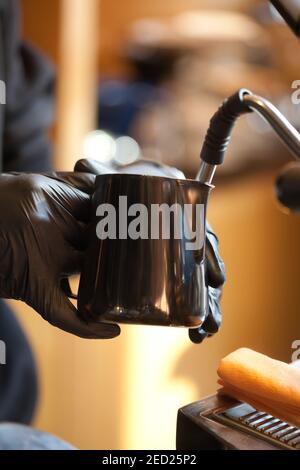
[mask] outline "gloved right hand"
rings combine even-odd
[[[120,329],[118,325],[95,322],[87,323],[80,319],[76,310],[61,287],[61,280],[80,271],[82,252],[85,240],[85,224],[89,222],[90,206],[90,195],[94,186],[94,175],[82,173],[55,173],[47,175],[27,174],[0,174],[0,297],[22,300],[32,307],[46,320],[53,325],[68,332],[84,338],[111,338],[119,335]]]
[[[221,325],[222,317],[220,302],[222,294],[222,289],[226,279],[224,263],[219,254],[218,239],[209,224],[207,222],[206,233],[206,247],[205,251],[206,263],[206,272],[208,288],[208,302],[209,306],[206,318],[201,327],[199,328],[189,330],[189,336],[192,342],[199,344],[205,339],[212,336],[217,333]]]

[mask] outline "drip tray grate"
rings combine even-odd
[[[209,417],[223,424],[225,424],[256,436],[257,438],[266,440],[274,445],[285,449],[294,450],[300,450],[300,429],[285,422],[267,413],[259,411],[247,404],[240,404],[224,410],[213,412]]]

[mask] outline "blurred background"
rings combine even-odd
[[[220,250],[226,264],[227,280],[222,301],[224,320],[220,333],[198,346],[189,342],[187,332],[183,330],[145,327],[123,327],[121,337],[110,341],[83,341],[52,328],[21,303],[12,302],[30,338],[37,358],[40,377],[40,398],[34,426],[56,434],[82,449],[171,449],[175,447],[176,415],[179,407],[215,392],[217,388],[216,369],[221,358],[238,347],[247,346],[285,361],[291,361],[291,343],[300,336],[300,245],[300,217],[283,214],[274,198],[273,183],[280,167],[291,158],[265,123],[249,115],[238,122],[225,165],[218,172],[208,210],[208,219],[220,238]],[[211,116],[224,98],[242,86],[271,99],[296,127],[300,128],[300,107],[291,103],[292,82],[300,77],[300,47],[298,42],[265,1],[245,0],[129,0],[22,0],[22,34],[54,62],[57,70],[56,121],[51,133],[55,149],[55,165],[57,169],[70,170],[77,159],[84,156],[107,161],[113,158],[126,163],[143,156],[179,167],[188,177],[195,177],[201,144]]]

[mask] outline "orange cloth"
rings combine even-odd
[[[229,395],[241,401],[246,402],[258,409],[264,411],[300,428],[300,369],[295,368],[283,362],[275,360],[252,350],[245,348],[241,348],[230,354],[221,360],[218,370],[218,374],[221,380],[218,382],[224,387],[218,392]]]

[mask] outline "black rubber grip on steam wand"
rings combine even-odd
[[[243,99],[244,96],[252,93],[246,89],[240,89],[240,90],[225,100],[210,120],[210,124],[205,137],[200,156],[201,159],[207,163],[213,165],[219,165],[223,163],[224,157],[228,147],[235,122],[240,115],[252,112],[252,110],[249,106]]]

